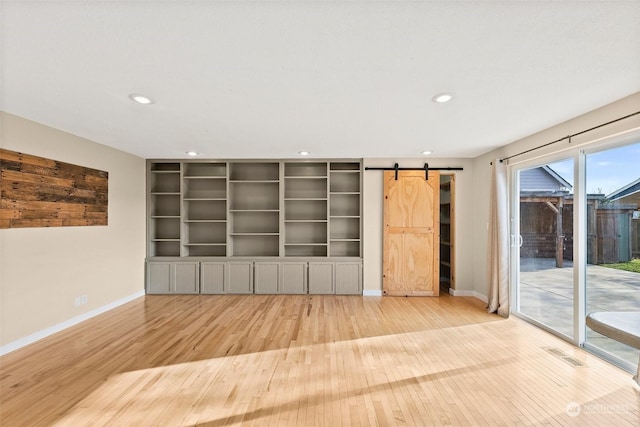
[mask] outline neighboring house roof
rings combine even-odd
[[[520,174],[520,190],[527,192],[568,192],[572,188],[571,184],[551,168],[546,165],[539,167],[522,171]]]
[[[611,201],[617,201],[621,203],[635,203],[636,205],[640,205],[640,177],[634,181],[613,192],[606,196],[606,200]]]

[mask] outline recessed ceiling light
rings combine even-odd
[[[153,104],[154,102],[153,100],[143,95],[137,94],[131,94],[130,93],[129,98],[134,101],[141,104]]]
[[[307,156],[311,153],[307,151],[299,151],[298,154],[302,156]]]
[[[190,156],[195,156],[199,155],[199,153],[195,151],[187,151],[186,154]]]
[[[432,98],[432,101],[438,103],[445,103],[450,101],[454,98],[454,94],[449,92],[444,92],[446,93],[440,93],[436,95]]]
[[[422,151],[421,154],[424,155],[428,155],[432,154],[432,151],[426,150],[424,151]]]

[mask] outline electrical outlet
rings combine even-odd
[[[88,296],[85,294],[75,297],[74,302],[75,307],[79,307],[79,306],[87,304],[88,300]]]

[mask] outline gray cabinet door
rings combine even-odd
[[[152,294],[196,294],[200,291],[199,262],[147,262],[147,293]]]
[[[307,294],[307,262],[285,262],[281,264],[281,270],[280,293],[285,294]]]
[[[358,262],[335,262],[335,282],[336,294],[362,294],[362,264]]]
[[[228,283],[229,285],[227,293],[238,294],[249,294],[253,293],[253,262],[248,261],[246,262],[229,262],[228,265],[229,279]]]
[[[309,262],[309,294],[335,294],[334,279],[334,263],[330,262]]]
[[[170,262],[154,262],[152,263],[147,263],[147,288],[146,290],[148,294],[166,294],[170,293],[171,289],[172,270]]]
[[[173,274],[173,286],[172,293],[183,294],[197,294],[200,290],[199,284],[200,280],[199,273],[199,262],[180,262],[173,264],[174,271]]]
[[[255,280],[254,282],[256,294],[275,294],[279,293],[279,277],[280,263],[276,262],[255,262]]]
[[[228,267],[226,262],[202,262],[200,267],[201,273],[201,294],[222,294],[226,292],[228,285],[226,282],[228,278]]]

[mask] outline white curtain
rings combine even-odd
[[[489,280],[488,313],[496,313],[505,318],[509,316],[509,232],[508,197],[506,165],[496,158],[492,164],[489,229],[488,242],[488,266]]]

